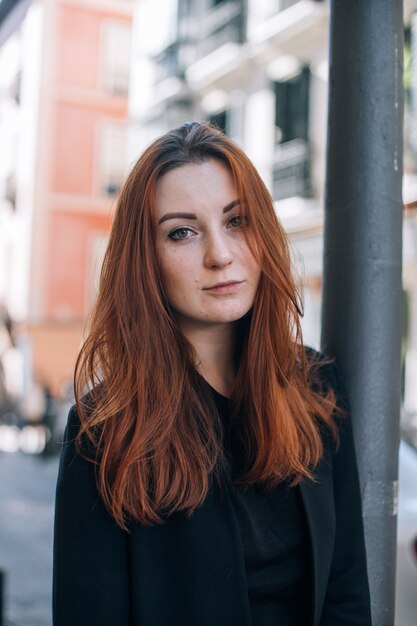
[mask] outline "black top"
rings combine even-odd
[[[245,564],[248,593],[253,622],[253,626],[307,626],[310,622],[309,593],[311,572],[309,539],[307,522],[298,487],[289,488],[286,483],[281,483],[271,491],[266,492],[256,486],[251,486],[243,490],[237,488],[232,491],[232,500],[242,542]],[[226,429],[230,415],[228,399],[211,388],[215,402]]]
[[[214,480],[206,500],[189,516],[183,511],[173,514],[166,523],[147,526],[132,524],[131,533],[124,532],[105,508],[97,489],[95,466],[77,453],[74,442],[80,427],[80,421],[74,405],[70,411],[63,445],[56,493],[53,577],[53,626],[253,626],[252,611],[248,595],[248,577],[241,537],[238,527],[234,488],[227,475],[220,490]],[[372,626],[361,508],[361,498],[351,422],[347,411],[346,418],[335,416],[340,435],[340,445],[336,452],[333,440],[322,430],[324,453],[314,471],[314,480],[302,480],[297,489],[301,495],[309,530],[312,575],[308,586],[299,597],[300,604],[311,596],[312,616],[310,626]],[[337,372],[333,365],[324,362],[319,376],[325,383],[324,391],[332,385],[341,403],[343,396],[337,382]],[[278,614],[274,622],[275,626],[289,622]],[[275,532],[278,519],[273,522]]]

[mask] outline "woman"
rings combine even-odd
[[[78,357],[75,374],[76,405],[70,411],[58,478],[54,546],[54,625],[65,626],[334,626],[371,624],[359,489],[351,429],[340,399],[334,367],[326,358],[302,347],[299,301],[292,277],[288,245],[269,193],[249,159],[228,137],[208,124],[189,123],[164,135],[149,146],[135,165],[120,194],[88,336]]]

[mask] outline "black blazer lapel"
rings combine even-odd
[[[300,490],[306,513],[310,534],[313,571],[312,592],[312,611],[313,617],[312,626],[319,626],[321,612],[324,600],[331,563],[335,536],[335,516],[333,494],[333,484],[332,467],[327,455],[324,456],[314,471],[316,482],[303,480],[300,484]]]

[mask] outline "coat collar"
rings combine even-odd
[[[306,515],[310,534],[310,541],[313,573],[312,590],[312,608],[313,619],[312,626],[317,626],[320,621],[321,610],[323,605],[332,556],[335,534],[335,515],[333,498],[329,494],[333,494],[333,482],[331,465],[325,456],[319,463],[315,471],[315,480],[302,481],[299,486]]]

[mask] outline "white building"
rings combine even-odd
[[[305,341],[315,346],[319,345],[322,256],[322,239],[326,141],[329,5],[323,0],[137,0],[135,12],[133,66],[130,96],[130,110],[134,128],[132,135],[132,157],[156,136],[185,121],[207,119],[215,122],[240,144],[253,161],[273,195],[278,213],[294,245],[295,263],[300,269],[300,281],[304,288],[306,314],[304,320]],[[404,285],[408,304],[407,355],[405,407],[417,413],[417,237],[417,211],[411,208],[405,212],[404,233]],[[407,203],[417,200],[416,168],[412,159],[406,158],[406,174],[404,178],[404,196]],[[406,27],[417,9],[417,0],[405,1]]]

